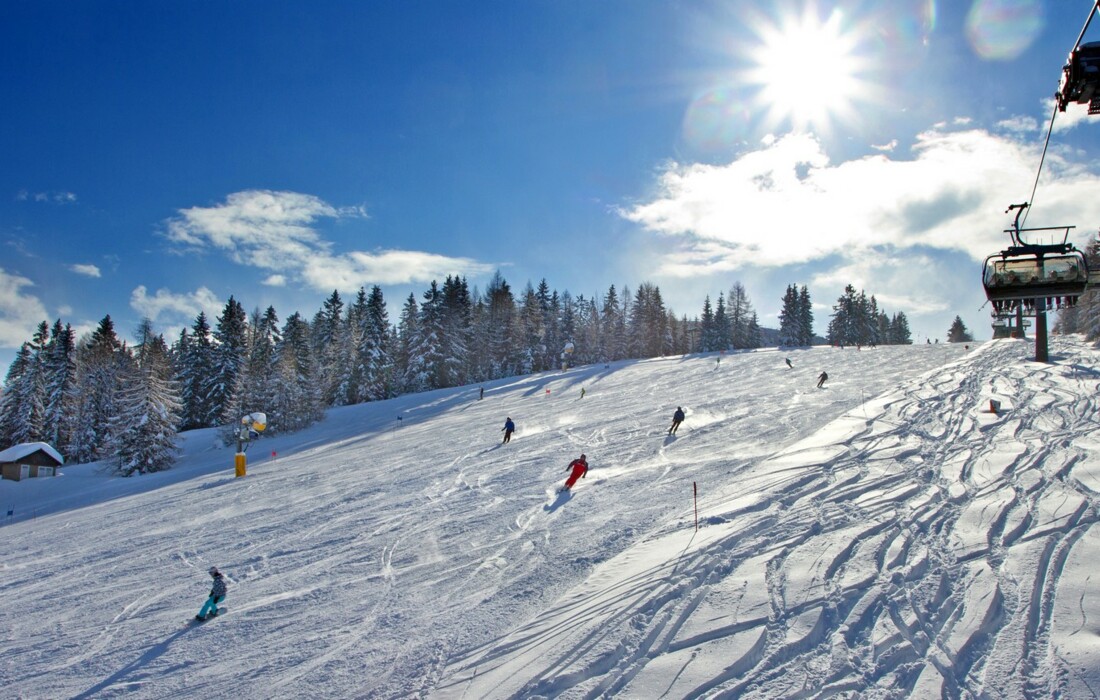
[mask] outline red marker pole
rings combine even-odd
[[[698,531],[698,516],[697,493],[697,486],[696,482],[693,482],[693,489],[695,508],[695,530]]]

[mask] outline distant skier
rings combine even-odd
[[[822,388],[825,382],[827,381],[828,377],[827,372],[823,371],[818,378],[817,388]]]
[[[792,364],[790,359],[789,358],[785,358],[786,365],[790,368],[794,369],[793,368],[793,364]]]
[[[588,470],[588,465],[585,454],[581,454],[579,458],[571,462],[566,470],[572,470],[570,475],[561,491],[569,491],[578,479],[585,477]]]
[[[479,401],[483,399],[484,395],[484,387],[480,387],[479,390]]]
[[[212,587],[208,599],[205,603],[195,619],[199,621],[204,621],[210,617],[216,616],[220,613],[217,604],[223,600],[226,594],[227,588],[224,578],[220,571],[215,567],[210,567],[209,572],[213,579]]]
[[[502,429],[505,433],[502,444],[509,443],[511,436],[515,429],[515,425],[511,418],[508,417],[504,426]]]
[[[685,415],[681,407],[678,406],[674,414],[672,424],[668,432],[668,435],[674,435],[676,432],[679,426],[685,418]]]
[[[580,393],[580,398],[583,399],[585,395],[586,391],[584,387],[582,387]]]

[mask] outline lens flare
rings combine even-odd
[[[745,139],[748,134],[751,120],[751,112],[748,105],[741,100],[739,92],[733,88],[714,88],[699,94],[690,104],[685,115],[682,128],[682,135],[687,144],[696,149],[709,152],[728,151]]]
[[[966,33],[973,50],[983,58],[993,60],[1010,60],[1016,58],[1036,40],[1044,26],[1043,8],[1039,0],[976,0],[968,14],[966,22]]]

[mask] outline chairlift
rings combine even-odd
[[[1011,205],[1008,211],[1018,209],[1013,228],[1005,231],[1011,235],[1013,246],[986,258],[983,269],[983,286],[996,314],[1014,313],[1020,306],[1030,311],[1039,303],[1044,310],[1074,306],[1089,284],[1090,273],[1086,256],[1067,241],[1072,226],[1026,229],[1019,229],[1020,216],[1029,204]],[[1027,242],[1022,234],[1062,231],[1062,243],[1039,244]]]
[[[1092,115],[1100,114],[1100,41],[1081,43],[1093,16],[1100,8],[1100,0],[1096,0],[1092,9],[1064,67],[1059,89],[1055,96],[1058,110],[1064,112],[1069,103],[1089,104],[1088,113]]]

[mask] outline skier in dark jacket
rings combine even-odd
[[[788,367],[792,369],[793,369],[793,364],[792,364],[790,359],[789,358],[785,358],[785,361]]]
[[[504,426],[502,429],[505,433],[502,444],[509,443],[511,436],[515,429],[515,425],[511,418],[508,417]]]
[[[827,373],[823,371],[819,376],[817,386],[819,388],[823,387],[824,384],[828,377]]]
[[[227,587],[223,576],[217,567],[210,567],[209,572],[213,579],[212,587],[208,599],[196,617],[196,620],[203,621],[211,617],[219,614],[219,610],[216,605],[223,600],[226,594]]]
[[[570,463],[566,470],[573,470],[565,483],[562,491],[569,491],[578,479],[585,477],[588,470],[588,465],[585,454],[581,454],[579,458]]]
[[[685,415],[681,407],[678,406],[674,414],[672,424],[668,432],[669,435],[674,435],[676,432],[679,426],[685,418]]]

